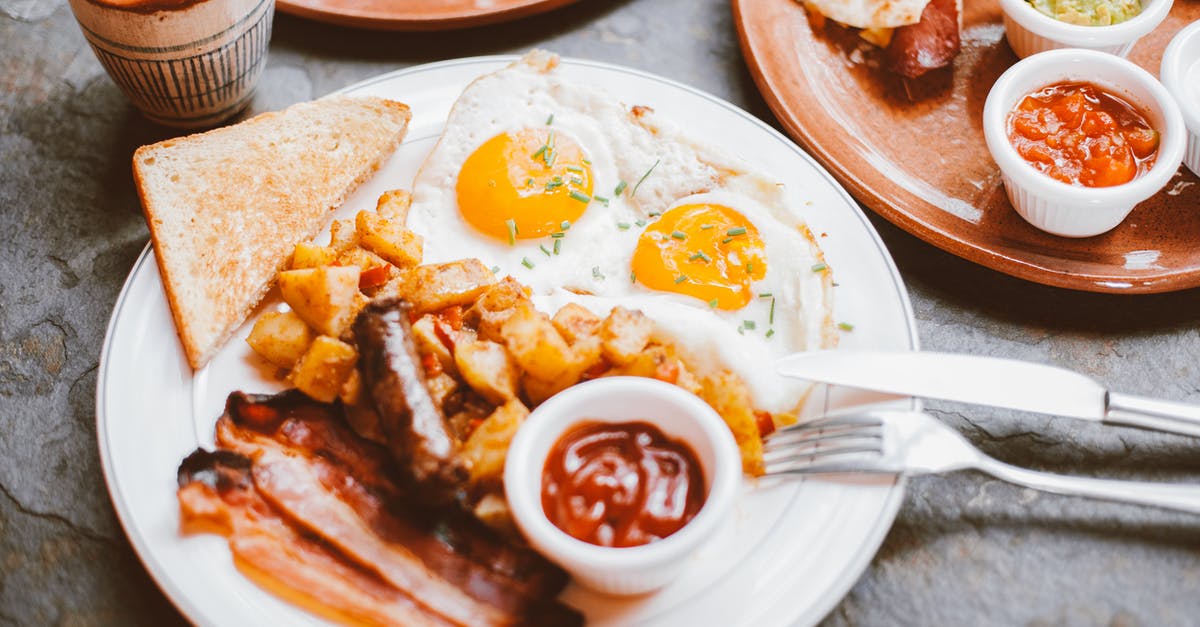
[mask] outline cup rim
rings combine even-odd
[[[1178,169],[1186,146],[1186,130],[1178,107],[1164,86],[1149,73],[1126,59],[1094,50],[1069,48],[1047,51],[1026,57],[1007,70],[993,85],[985,102],[983,117],[985,140],[993,159],[1004,173],[1040,196],[1065,197],[1077,204],[1101,205],[1134,204],[1152,195],[1162,188]],[[1154,165],[1144,174],[1120,185],[1105,187],[1074,186],[1057,180],[1037,170],[1020,156],[1007,137],[1007,117],[1020,98],[1039,88],[1017,91],[1019,84],[1041,75],[1047,77],[1037,82],[1041,87],[1063,80],[1089,82],[1108,88],[1134,82],[1152,94],[1151,102],[1131,102],[1146,112],[1157,115],[1164,121],[1161,128],[1155,128],[1160,134],[1159,151]],[[1070,63],[1077,65],[1068,77],[1056,76]]]
[[[735,502],[741,475],[740,455],[731,432],[715,410],[694,394],[669,383],[640,377],[607,377],[572,386],[544,402],[533,411],[518,431],[509,449],[504,476],[505,489],[514,518],[529,541],[554,560],[602,570],[640,570],[679,560],[715,531]],[[541,482],[529,476],[534,472],[540,478],[549,450],[562,434],[585,422],[607,420],[602,411],[577,411],[572,408],[588,405],[595,408],[601,400],[616,395],[626,399],[651,396],[667,400],[696,422],[713,452],[713,468],[704,467],[708,475],[708,495],[699,513],[678,531],[656,542],[636,547],[602,547],[574,538],[554,525],[545,514],[540,501]],[[647,416],[646,421],[656,425],[669,436],[686,442],[695,450],[695,443],[655,421],[656,417]],[[547,446],[536,448],[535,438],[548,431]]]

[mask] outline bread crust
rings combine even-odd
[[[327,224],[334,210],[391,155],[402,140],[412,113],[405,104],[384,99],[332,96],[257,116],[236,125],[140,147],[133,155],[134,180],[150,233],[166,296],[189,364],[197,370],[203,367],[244,321],[269,290],[277,272],[285,265],[295,243],[313,238]]]

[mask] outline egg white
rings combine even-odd
[[[616,306],[639,310],[656,322],[656,337],[676,344],[691,369],[702,375],[729,369],[745,380],[756,408],[776,413],[797,411],[808,385],[776,375],[772,361],[791,352],[828,346],[833,342],[830,308],[830,271],[820,269],[822,254],[794,211],[799,201],[774,180],[685,137],[672,125],[646,108],[629,109],[599,90],[568,83],[552,71],[557,58],[534,52],[506,69],[476,80],[463,92],[450,114],[443,135],[414,180],[408,227],[425,238],[424,261],[431,263],[474,257],[529,286],[538,309],[551,313],[573,301],[602,316]],[[576,140],[591,161],[595,196],[607,197],[608,205],[596,200],[567,230],[556,255],[552,238],[518,240],[514,246],[472,229],[458,210],[455,187],[462,164],[482,143],[502,132],[544,127],[552,114],[551,128]],[[764,243],[768,274],[752,286],[756,297],[740,311],[721,311],[691,297],[649,289],[632,281],[630,264],[642,227],[673,206],[696,203],[722,204],[739,212],[756,226]],[[614,191],[623,180],[626,189],[619,195]]]

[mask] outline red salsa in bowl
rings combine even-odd
[[[1067,184],[1086,187],[1109,187],[1127,183],[1150,170],[1155,161],[1159,145],[1159,134],[1136,108],[1120,98],[1090,83],[1067,82],[1046,86],[1023,97],[1007,118],[1007,136],[1019,155],[1038,171]]]
[[[645,545],[669,536],[685,526],[702,509],[706,496],[704,476],[696,455],[685,443],[667,438],[657,427],[646,422],[609,423],[588,422],[565,433],[552,447],[543,471],[541,497],[543,509],[550,522],[571,536],[594,545],[609,547],[628,547]]]

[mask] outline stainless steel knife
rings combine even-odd
[[[782,358],[776,363],[779,374],[804,379],[884,392],[990,406],[1097,421],[1105,424],[1129,426],[1200,437],[1200,406],[1109,392],[1099,381],[1063,368],[1031,362],[973,355],[925,352],[891,352],[847,349],[799,353]]]

